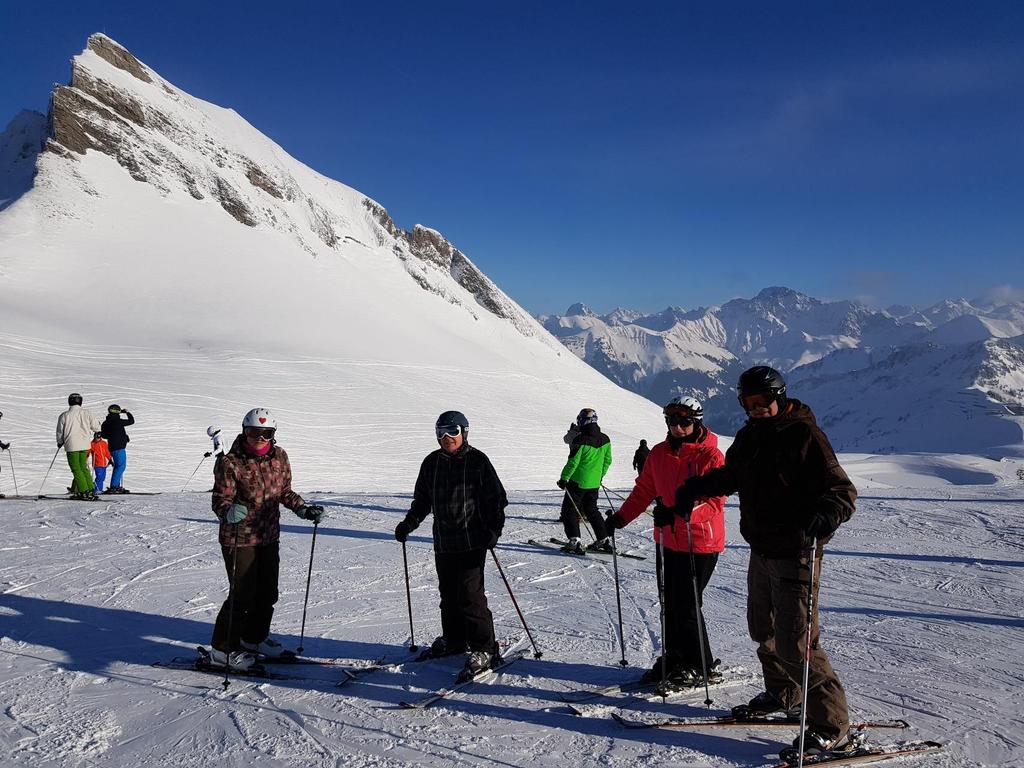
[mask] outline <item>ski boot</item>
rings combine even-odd
[[[606,537],[592,543],[586,547],[586,551],[591,552],[606,553],[611,554],[615,552],[611,537]]]
[[[239,651],[227,652],[211,647],[209,656],[210,666],[234,671],[243,672],[250,670],[256,665],[256,657],[251,653],[247,651]]]
[[[263,656],[269,658],[279,658],[284,655],[289,655],[289,653],[282,644],[268,637],[259,643],[251,643],[244,641],[240,642],[241,649],[256,656]]]
[[[465,643],[450,643],[442,636],[438,636],[429,647],[422,651],[416,658],[417,661],[421,661],[438,658],[442,658],[463,653],[467,650]]]
[[[577,555],[585,555],[586,551],[578,537],[572,537],[568,542],[568,543],[561,547],[561,551],[568,554]]]
[[[800,720],[800,704],[790,708],[786,708],[781,700],[774,694],[768,691],[763,691],[750,700],[747,704],[732,707],[731,711],[733,716],[742,720],[755,720],[777,712],[783,712],[788,719]]]
[[[803,754],[804,757],[840,756],[853,751],[859,747],[860,743],[857,738],[851,738],[846,734],[834,739],[827,736],[812,728],[805,730]],[[800,759],[800,737],[796,736],[792,745],[780,751],[779,755],[781,759],[792,765],[798,764]],[[861,742],[865,736],[861,734]]]
[[[458,682],[462,682],[473,678],[491,668],[493,663],[493,655],[486,651],[474,651],[468,657],[463,668],[458,677]]]

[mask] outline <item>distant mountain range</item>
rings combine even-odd
[[[599,316],[582,304],[573,304],[564,315],[540,316],[542,324],[572,352],[617,383],[661,404],[682,393],[704,401],[709,426],[729,435],[745,420],[735,400],[735,384],[741,371],[754,364],[770,364],[786,373],[792,395],[809,402],[838,448],[849,451],[878,452],[935,451],[952,452],[985,451],[1007,453],[1020,444],[1024,416],[1024,302],[996,304],[979,300],[947,300],[922,310],[897,305],[881,311],[853,301],[825,302],[784,287],[769,287],[750,299],[734,299],[720,306],[686,310],[674,307],[649,315],[624,308]]]

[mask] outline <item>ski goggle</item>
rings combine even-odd
[[[459,436],[463,431],[461,425],[448,425],[446,426],[436,426],[435,431],[437,439],[440,440],[444,437],[449,437],[454,438]]]
[[[276,430],[272,428],[246,427],[243,432],[247,438],[257,439],[272,440],[275,434]]]
[[[696,423],[697,420],[692,416],[686,415],[680,412],[673,412],[665,415],[665,421],[668,426],[691,426]]]
[[[762,408],[770,408],[772,403],[775,402],[777,396],[775,392],[770,391],[747,394],[739,396],[739,402],[746,412]]]

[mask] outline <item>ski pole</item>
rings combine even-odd
[[[597,541],[596,536],[589,526],[588,522],[581,512],[572,495],[568,490],[565,490],[565,496],[568,497],[580,520],[590,536],[595,542]]]
[[[411,598],[410,583],[407,554],[406,542],[402,540],[403,566],[404,564],[405,581],[410,630],[410,643],[409,650],[414,651],[418,650],[418,646],[414,642],[414,627]]]
[[[53,466],[57,456],[62,446],[58,445],[50,464],[48,468],[40,485],[39,491],[37,495],[40,498],[42,498],[42,490],[45,484],[45,482]]]
[[[607,495],[609,492],[615,495],[619,499],[624,501],[626,497],[622,494],[618,492],[613,489],[609,489],[602,484],[601,486]]]
[[[628,665],[625,653],[624,644],[624,634],[621,603],[619,574],[618,570],[617,549],[615,534],[615,528],[612,527],[611,532],[614,576],[615,584],[620,644],[621,658],[619,663],[624,667]],[[611,500],[605,488],[606,498],[611,506]]]
[[[509,582],[505,575],[500,563],[493,548],[490,551],[495,563],[508,591],[512,601],[534,650],[534,658],[538,659],[542,657],[542,653],[538,648],[531,633],[521,610],[515,597]]]
[[[13,455],[8,447],[8,453],[12,476],[12,480],[14,484],[15,492],[15,496],[19,495],[18,487],[17,485],[14,467],[13,460]]]
[[[808,586],[808,593],[807,626],[805,640],[806,646],[804,656],[802,702],[798,753],[798,768],[803,768],[806,725],[806,717],[808,697],[809,669],[810,659],[813,652],[812,645],[812,628],[814,612],[814,595],[817,537],[813,537],[809,553],[809,564],[810,568]]]
[[[199,463],[184,485],[181,491],[183,493],[186,489],[189,484],[200,468],[205,461],[207,457],[204,455],[203,459]]]
[[[227,663],[224,666],[224,690],[226,691],[231,683],[228,673],[231,668],[231,632],[232,626],[235,622],[235,574],[238,573],[238,523],[235,523],[235,541],[231,548],[231,582],[228,586],[228,650],[224,655]]]
[[[314,525],[309,564],[308,568],[306,589],[302,617],[300,636],[300,642],[297,648],[297,653],[302,654],[304,650],[303,641],[304,643],[304,634],[311,577],[316,538],[319,520],[314,520]]]
[[[697,620],[697,640],[700,647],[700,653],[706,694],[705,705],[710,707],[713,702],[709,694],[708,663],[705,647],[705,627],[702,612],[702,601],[698,587],[693,546],[692,528],[690,519],[686,518],[687,533],[689,546],[689,555],[694,597],[694,604]]]

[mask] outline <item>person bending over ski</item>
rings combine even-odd
[[[689,523],[678,520],[659,503],[656,507],[655,541],[663,541],[664,562],[657,565],[664,575],[665,633],[662,654],[642,678],[646,682],[660,682],[664,673],[667,688],[684,688],[702,684],[704,680],[701,644],[710,682],[722,677],[715,669],[705,622],[698,622],[698,613],[702,608],[703,592],[711,577],[725,543],[724,496],[703,498],[694,508]],[[718,437],[703,424],[703,407],[692,397],[676,397],[663,410],[668,432],[666,439],[651,450],[632,491],[618,512],[610,512],[605,522],[612,528],[621,528],[642,514],[653,500],[675,499],[677,489],[689,478],[722,466],[725,460],[718,447]],[[699,603],[695,597],[694,585],[696,583]]]
[[[110,486],[104,493],[109,494],[123,494],[130,492],[123,487],[123,476],[127,465],[126,448],[130,439],[125,428],[134,424],[135,420],[132,414],[115,403],[108,407],[108,413],[102,425],[102,435],[108,441],[113,463],[113,469]]]
[[[276,420],[266,408],[254,408],[244,416],[241,433],[235,439],[228,453],[216,464],[212,509],[220,521],[219,540],[229,581],[230,592],[217,615],[211,642],[211,660],[213,664],[238,670],[249,669],[257,660],[255,654],[276,658],[284,653],[283,645],[269,637],[270,625],[278,595],[280,521],[280,504],[293,511],[299,518],[319,523],[326,514],[322,506],[306,504],[302,497],[292,490],[292,473],[288,456],[276,443]]]
[[[505,519],[504,510],[508,503],[505,491],[488,457],[468,443],[469,421],[460,411],[446,411],[436,420],[435,433],[440,447],[426,456],[419,470],[410,510],[394,531],[396,540],[402,543],[433,512],[433,542],[440,595],[442,635],[435,640],[428,652],[429,657],[470,653],[460,677],[467,677],[489,668],[500,661],[493,623],[484,588],[484,565],[487,552],[495,546],[501,534]]]
[[[92,436],[102,428],[92,413],[82,407],[83,397],[77,393],[73,393],[68,396],[69,408],[59,416],[56,431],[57,446],[64,448],[74,479],[72,495],[74,499],[93,501],[98,500],[93,479],[88,468],[88,457]]]
[[[560,516],[568,541],[562,550],[572,554],[584,554],[585,550],[580,540],[579,517],[584,515],[593,529],[595,541],[586,548],[595,551],[612,552],[611,538],[606,533],[604,520],[597,508],[599,488],[612,462],[610,438],[599,430],[597,412],[590,408],[583,408],[575,421],[581,430],[571,444],[569,456],[556,485],[565,492],[562,502]]]
[[[747,621],[751,638],[757,642],[766,690],[746,704],[733,709],[737,716],[761,715],[783,710],[799,715],[807,634],[810,547],[816,539],[814,587],[819,587],[822,550],[839,526],[853,515],[857,492],[808,406],[786,396],[786,384],[780,372],[763,365],[744,371],[737,384],[738,398],[749,418],[726,453],[725,466],[687,481],[676,494],[675,514],[686,516],[696,499],[722,494],[739,493],[741,534],[751,547],[748,569]],[[849,714],[844,690],[819,642],[818,601],[815,593],[811,626],[805,741],[805,752],[814,754],[848,746]],[[784,759],[797,758],[798,737],[792,750],[783,750]]]

